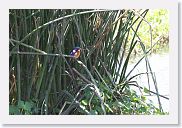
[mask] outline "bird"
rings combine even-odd
[[[72,56],[77,59],[78,58],[79,58],[81,50],[81,48],[80,47],[76,47],[70,52],[70,56]]]

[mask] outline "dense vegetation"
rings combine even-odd
[[[160,98],[166,98],[158,93],[156,82],[150,64],[147,60],[147,56],[156,47],[161,40],[151,41],[153,34],[155,40],[161,35],[160,30],[157,26],[151,34],[150,25],[146,22],[155,22],[161,16],[156,16],[152,18],[146,14],[151,10],[13,10],[9,11],[9,61],[9,114],[15,114],[46,115],[50,114],[54,115],[61,114],[80,114],[118,114],[165,114],[162,109]],[[140,53],[141,56],[136,65],[144,58],[146,62],[146,73],[140,73],[133,76],[130,75],[134,68],[128,73],[126,71],[133,54]],[[150,74],[156,89],[153,93],[149,88],[140,86],[134,78],[141,75],[146,75]],[[146,96],[142,93],[151,93],[155,94],[159,102],[159,106],[154,106],[153,101],[148,101]],[[80,58],[76,59],[69,55],[71,50],[78,45],[81,49],[81,53]],[[129,87],[134,86],[142,91],[141,96]],[[148,35],[141,33],[143,30],[148,31]],[[164,12],[167,10],[158,10],[158,12]]]

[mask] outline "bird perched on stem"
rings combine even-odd
[[[70,66],[71,67],[75,66],[75,61],[78,57],[79,58],[81,50],[81,48],[79,47],[75,47],[70,53],[71,58],[69,58],[69,62]],[[75,78],[75,76],[73,72],[72,71],[71,69],[72,74],[71,72],[72,75],[74,75],[71,77]]]
[[[76,47],[70,52],[70,56],[72,56],[77,59],[78,58],[79,58],[81,50],[81,48],[80,47]]]

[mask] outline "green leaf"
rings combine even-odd
[[[103,111],[100,106],[96,106],[95,109],[97,112],[102,113]]]
[[[145,87],[144,86],[144,91],[145,93],[149,93],[149,90]]]
[[[140,110],[142,112],[146,112],[147,110],[147,108],[145,107],[141,107]]]
[[[19,115],[20,113],[19,108],[17,106],[11,105],[9,107],[9,114],[12,115]]]
[[[27,102],[22,101],[18,101],[18,108],[21,109],[22,109],[28,112],[31,112],[31,110],[34,106],[34,103],[30,101],[25,101]]]
[[[24,109],[30,112],[31,110],[32,107],[33,109],[33,104],[30,102],[25,102]]]
[[[92,115],[98,115],[98,112],[95,110],[91,110],[90,113]]]
[[[18,108],[22,109],[23,107],[24,109],[24,101],[18,101]]]
[[[133,98],[133,102],[139,102],[139,98]]]
[[[86,106],[87,104],[88,106],[88,101],[86,100],[82,100],[81,103]]]
[[[142,95],[141,98],[143,101],[146,101],[146,97]]]

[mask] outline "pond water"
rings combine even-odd
[[[150,56],[148,58],[149,61],[151,66],[152,72],[156,73],[155,74],[159,94],[163,95],[169,98],[169,53],[163,53],[161,54],[153,54]],[[141,73],[146,73],[146,63],[144,58],[142,61],[131,74],[130,76],[132,76],[136,74]],[[147,75],[145,74],[144,75],[140,75],[140,76],[135,78],[135,79],[140,86],[144,87],[149,88],[148,83]],[[169,112],[169,100],[162,98],[160,98],[163,110],[166,112]],[[147,97],[154,102],[155,105],[158,106],[158,102],[157,97],[156,95],[149,96],[149,94]],[[154,84],[152,81],[152,78],[150,74],[149,76],[150,86],[150,90],[156,92]],[[136,63],[130,63],[127,72],[129,72],[135,64]],[[132,87],[137,93],[141,94],[138,88],[136,87]]]

